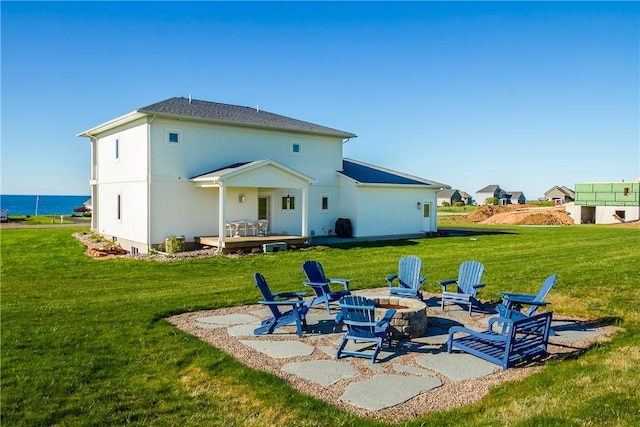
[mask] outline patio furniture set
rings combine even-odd
[[[347,327],[336,353],[337,360],[343,356],[368,357],[374,364],[383,345],[392,345],[394,317],[401,307],[390,305],[378,304],[372,299],[361,296],[351,295],[349,288],[350,279],[327,278],[321,264],[316,261],[305,261],[302,268],[308,280],[302,283],[313,290],[313,297],[307,300],[303,298],[308,292],[292,292],[272,293],[263,275],[257,272],[254,277],[257,286],[264,298],[259,304],[269,307],[272,315],[253,331],[256,335],[272,333],[277,328],[295,323],[298,336],[302,337],[306,326],[306,315],[311,307],[322,304],[331,314],[331,303],[338,303],[339,310],[334,321]],[[538,308],[549,304],[544,299],[557,280],[555,274],[546,279],[537,295],[518,294],[503,292],[503,301],[497,308],[499,316],[491,318],[485,331],[478,331],[459,326],[450,327],[447,345],[448,352],[458,349],[496,364],[506,370],[518,363],[546,353],[549,335],[553,333],[550,327],[553,312],[536,313]],[[467,306],[471,317],[473,307],[480,305],[476,297],[478,290],[486,285],[481,280],[485,267],[478,261],[465,261],[460,266],[458,278],[438,282],[442,288],[441,309],[448,303]],[[390,298],[409,298],[424,306],[422,311],[426,314],[426,306],[422,301],[421,287],[426,278],[420,274],[422,262],[419,257],[411,255],[400,258],[398,272],[386,277]],[[346,346],[349,341],[358,342],[369,342],[373,345],[354,350]],[[332,291],[329,284],[340,284],[342,289]],[[526,312],[519,311],[524,306],[530,307]]]
[[[241,220],[234,220],[226,222],[226,229],[230,237],[245,237],[251,234],[253,236],[267,236],[269,221],[265,219],[254,220],[239,219]]]

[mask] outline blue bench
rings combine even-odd
[[[449,329],[448,350],[449,354],[455,348],[471,354],[501,366],[505,370],[518,363],[546,353],[552,315],[552,310],[538,315],[517,320],[513,320],[500,317],[490,318],[487,330],[480,332],[457,326]],[[493,331],[493,323],[505,323],[508,327],[508,332],[503,334]],[[454,338],[455,333],[465,333],[463,337]]]

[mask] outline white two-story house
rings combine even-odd
[[[82,132],[77,136],[89,138],[91,145],[92,230],[121,243],[123,248],[143,253],[173,235],[184,236],[187,242],[194,242],[200,236],[218,236],[218,248],[223,248],[229,237],[227,230],[230,221],[238,219],[268,219],[269,233],[309,237],[335,234],[336,219],[345,218],[351,221],[353,236],[383,236],[413,234],[436,231],[436,192],[447,185],[353,160],[343,158],[342,147],[355,134],[251,108],[183,98],[172,98],[139,109]]]

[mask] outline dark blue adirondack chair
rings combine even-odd
[[[399,261],[399,268],[397,274],[388,275],[386,278],[387,284],[389,287],[391,296],[397,296],[415,298],[422,300],[422,295],[420,289],[427,276],[420,276],[422,263],[421,258],[411,255],[402,257]],[[397,286],[393,285],[397,279]]]
[[[469,308],[469,315],[471,315],[473,305],[479,305],[479,302],[476,298],[477,292],[479,288],[486,286],[486,283],[481,283],[481,279],[484,271],[484,265],[477,261],[469,260],[471,261],[465,261],[460,265],[458,278],[440,281],[439,283],[442,289],[441,309],[443,310],[446,302],[462,305],[467,305]],[[447,286],[456,284],[456,292],[447,291]]]
[[[501,317],[514,320],[517,320],[533,316],[539,307],[547,306],[549,303],[544,300],[549,292],[554,286],[558,277],[554,274],[547,277],[539,291],[536,295],[522,294],[503,292],[499,292],[503,297],[502,303],[496,307]],[[518,306],[530,306],[527,310],[522,312],[516,308]],[[503,330],[504,333],[508,325],[505,323]],[[549,334],[555,335],[552,329]]]
[[[392,318],[396,311],[395,309],[388,309],[382,319],[378,321],[375,320],[375,301],[361,296],[345,296],[339,302],[340,312],[336,318],[336,323],[344,323],[347,328],[347,332],[343,337],[336,354],[337,360],[343,355],[347,355],[371,358],[374,364],[382,346],[385,341],[389,343],[391,338],[390,331],[390,323]],[[345,350],[344,348],[349,340],[374,343],[375,347],[372,352],[366,349],[356,350]]]
[[[264,297],[264,301],[259,301],[260,304],[268,306],[273,314],[273,317],[263,320],[260,326],[253,331],[255,335],[266,334],[270,334],[277,328],[288,325],[295,322],[298,336],[302,337],[303,331],[306,327],[306,321],[305,317],[308,310],[308,306],[304,302],[302,298],[308,292],[290,292],[272,293],[263,275],[259,273],[255,273],[254,277],[257,287]],[[290,307],[290,309],[285,311],[281,311],[280,306]]]
[[[311,307],[318,304],[326,304],[327,313],[330,313],[330,303],[336,301],[340,300],[343,296],[350,295],[349,286],[351,279],[347,279],[327,278],[324,272],[322,265],[316,261],[307,261],[303,263],[302,268],[309,281],[303,282],[305,286],[311,286],[316,296],[311,301],[308,305]],[[338,291],[331,291],[329,284],[332,283],[343,284],[343,289]]]
[[[489,319],[487,331],[479,331],[457,326],[450,328],[447,348],[449,353],[456,348],[501,366],[505,370],[516,364],[546,353],[552,317],[552,311],[547,312],[517,320],[496,317]],[[509,331],[505,334],[493,331],[493,324],[505,323],[509,324]],[[456,333],[464,334],[456,338]]]

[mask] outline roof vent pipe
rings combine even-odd
[[[188,101],[191,105],[192,101],[192,97],[190,93],[189,95]]]
[[[256,111],[259,112],[260,110],[259,103],[256,107]]]

